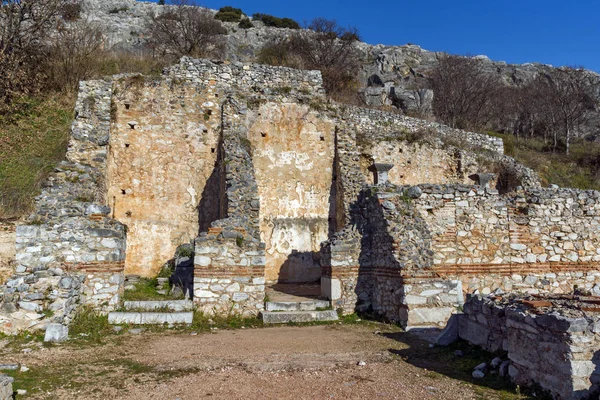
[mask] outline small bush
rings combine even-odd
[[[218,12],[216,13],[214,18],[221,21],[226,22],[238,22],[241,20],[243,13],[241,9],[228,6],[220,8]]]
[[[112,331],[108,319],[108,315],[102,315],[90,307],[80,309],[77,313],[69,328],[70,335],[77,338],[81,337],[93,342],[100,343],[105,336]]]
[[[61,16],[64,20],[69,22],[77,20],[81,18],[82,7],[80,3],[76,2],[77,3],[68,3],[63,6],[61,12]]]
[[[238,27],[239,27],[243,29],[248,29],[254,27],[254,26],[250,20],[249,18],[244,18],[239,22]]]
[[[126,12],[130,9],[127,7],[117,7],[108,11],[109,14],[117,14],[122,12]]]
[[[266,14],[256,13],[251,17],[255,20],[263,22],[266,26],[279,28],[300,29],[300,25],[294,20],[289,18],[281,18]]]

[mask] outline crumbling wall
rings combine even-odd
[[[600,222],[599,192],[568,189],[532,189],[509,195],[501,195],[495,190],[470,186],[448,186],[420,185],[423,194],[414,202],[432,232],[432,249],[434,253],[434,271],[440,276],[462,280],[465,291],[486,294],[497,290],[508,291],[570,293],[576,288],[600,292],[598,266],[600,259],[600,235],[598,229]]]
[[[506,351],[509,359],[508,374],[515,384],[522,385],[537,384],[552,394],[555,398],[564,400],[597,398],[600,393],[600,322],[597,313],[586,313],[570,307],[552,307],[533,312],[522,302],[499,298],[495,299],[472,296],[464,305],[464,314],[459,321],[459,334],[461,338],[492,352]],[[550,305],[550,301],[543,301],[545,306]]]
[[[225,170],[226,192],[223,198],[228,217],[213,222],[207,232],[201,232],[195,243],[194,276],[194,299],[202,311],[209,313],[225,313],[236,312],[245,315],[255,315],[264,308],[265,284],[265,245],[260,241],[259,224],[260,202],[251,156],[247,144],[247,130],[243,122],[247,108],[244,102],[231,97],[222,106],[223,163]]]
[[[152,277],[156,275],[165,262],[172,258],[178,245],[189,243],[198,235],[200,224],[208,225],[218,218],[219,187],[206,182],[217,180],[215,166],[217,157],[220,125],[220,100],[213,84],[193,84],[182,82],[172,86],[166,81],[135,76],[123,78],[115,82],[112,103],[112,120],[107,175],[108,190],[107,199],[112,209],[113,217],[128,226],[128,243],[125,267],[126,273]],[[199,206],[204,211],[200,216],[209,221],[200,221]]]
[[[292,103],[266,103],[258,107],[248,131],[260,199],[261,214],[260,218],[261,240],[265,243],[267,260],[265,274],[268,282],[313,282],[320,280],[321,272],[318,256],[321,242],[327,239],[329,231],[329,219],[333,171],[335,125],[333,121],[313,110],[307,105]]]
[[[104,312],[117,308],[123,289],[123,271],[126,243],[125,226],[109,217],[110,208],[105,205],[105,167],[109,134],[110,104],[112,81],[90,81],[81,84],[76,106],[76,117],[72,125],[67,160],[59,164],[49,178],[42,193],[36,200],[36,212],[29,218],[28,223],[16,228],[16,271],[0,289],[1,308],[0,315],[0,331],[13,332],[25,329],[43,329],[50,321],[68,325],[72,320],[79,305],[84,303]]]

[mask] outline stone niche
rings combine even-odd
[[[115,82],[115,91],[112,107],[112,120],[107,174],[108,190],[107,202],[113,209],[114,217],[128,227],[127,253],[124,273],[146,276],[155,276],[166,261],[172,258],[177,246],[192,240],[197,236],[200,225],[207,221],[199,221],[198,209],[201,204],[203,209],[219,209],[219,197],[207,187],[207,182],[214,173],[217,156],[220,119],[220,105],[214,92],[209,85],[203,89],[183,84],[172,87],[164,80],[156,82],[140,77],[133,77]]]
[[[260,198],[260,227],[261,239],[266,245],[266,268],[265,273],[267,281],[292,282],[303,282],[318,281],[321,275],[319,260],[320,243],[328,238],[334,155],[335,125],[333,121],[304,105],[295,103],[267,103],[262,105],[250,115],[248,138],[252,147],[253,161]]]

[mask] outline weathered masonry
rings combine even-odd
[[[600,325],[598,302],[598,297],[550,295],[536,297],[526,296],[507,295],[490,298],[474,296],[464,305],[464,313],[459,320],[459,333],[460,337],[491,352],[505,351],[508,359],[504,364],[503,374],[508,375],[516,384],[525,385],[536,383],[543,389],[551,393],[554,398],[567,400],[584,399],[596,399],[600,394],[600,359],[599,355]]]
[[[120,304],[124,273],[153,277],[182,244],[195,243],[194,300],[203,311],[256,314],[264,308],[265,286],[277,283],[321,283],[322,293],[343,311],[368,310],[410,326],[443,324],[469,291],[484,293],[497,290],[568,291],[574,284],[593,287],[600,254],[598,230],[599,193],[561,189],[542,189],[534,173],[503,154],[503,143],[499,139],[389,113],[336,104],[325,98],[320,72],[238,63],[219,63],[185,58],[158,77],[127,75],[81,83],[67,159],[57,167],[40,197],[30,224],[16,227],[16,269],[1,291],[0,323],[5,331],[44,327],[49,321],[68,324],[78,306],[86,303],[108,312]]]

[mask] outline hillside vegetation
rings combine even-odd
[[[0,68],[3,78],[0,82],[0,219],[24,215],[31,211],[34,198],[48,174],[65,155],[75,99],[79,81],[126,72],[157,73],[183,56],[227,59],[228,34],[233,30],[250,29],[256,24],[285,31],[264,44],[253,62],[321,71],[328,97],[340,102],[364,105],[359,89],[365,85],[358,76],[365,62],[357,44],[360,39],[358,29],[340,26],[332,20],[317,17],[303,28],[293,19],[265,14],[254,14],[251,19],[239,8],[224,6],[216,14],[203,8],[186,7],[194,3],[187,0],[174,0],[146,19],[143,47],[129,52],[121,49],[118,53],[105,49],[104,29],[84,17],[80,0],[5,0],[0,6]],[[584,123],[590,111],[598,108],[597,100],[591,95],[585,71],[579,68],[548,70],[527,85],[509,87],[485,72],[480,61],[469,57],[447,56],[429,74],[421,79],[422,86],[435,92],[433,107],[435,118],[454,127],[483,132],[495,131],[505,140],[507,154],[538,171],[545,182],[580,188],[599,188],[600,144],[581,141],[576,128]],[[108,13],[118,15],[125,10],[114,9]]]
[[[600,190],[600,144],[579,140],[572,144],[569,154],[560,151],[554,152],[553,146],[539,139],[518,139],[514,135],[493,133],[493,136],[501,137],[504,141],[505,153],[525,165],[533,169],[539,174],[544,185],[554,184],[564,187],[570,187],[574,188]]]

